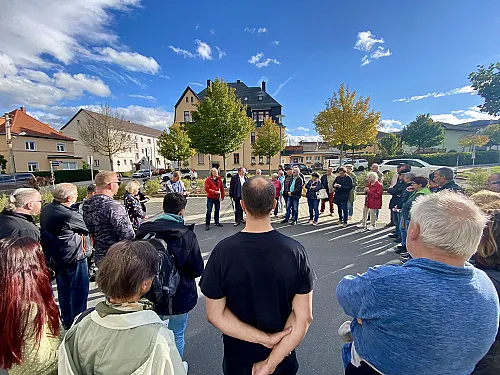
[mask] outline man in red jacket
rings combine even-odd
[[[206,226],[205,230],[210,230],[210,221],[211,217],[212,209],[215,205],[215,211],[214,216],[215,226],[222,227],[223,225],[219,223],[220,201],[224,200],[225,193],[222,179],[218,175],[218,171],[216,168],[212,168],[209,176],[205,181],[205,190],[207,194],[207,205],[206,222]]]

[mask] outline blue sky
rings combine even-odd
[[[11,21],[0,25],[0,110],[5,111],[24,104],[31,114],[58,128],[81,106],[94,106],[106,100],[123,111],[126,117],[137,122],[163,129],[171,122],[175,103],[188,84],[200,92],[207,79],[221,77],[229,81],[240,79],[251,87],[263,79],[267,81],[267,91],[281,103],[291,140],[314,139],[313,119],[343,81],[362,96],[371,96],[373,109],[380,111],[386,130],[398,129],[421,113],[431,113],[435,119],[455,123],[488,118],[474,107],[483,102],[469,87],[468,75],[477,65],[500,61],[500,4],[499,0],[381,1],[366,0],[353,2],[329,1],[270,1],[253,3],[237,1],[196,1],[186,2],[150,0],[69,0],[63,3],[55,0],[3,0],[2,15]]]

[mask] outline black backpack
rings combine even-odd
[[[175,259],[173,254],[168,249],[167,243],[162,239],[156,237],[156,233],[150,232],[145,235],[141,238],[135,238],[138,240],[145,240],[154,246],[158,253],[160,260],[151,288],[144,296],[146,298],[150,301],[156,304],[163,304],[168,303],[168,307],[169,315],[172,315],[172,298],[176,291],[180,281],[180,275],[175,264]]]

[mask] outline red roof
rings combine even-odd
[[[76,141],[76,139],[64,135],[47,124],[43,123],[27,114],[22,110],[17,109],[9,113],[11,121],[11,132],[15,135],[25,131],[27,136],[60,140],[71,141]],[[5,135],[5,119],[3,116],[0,120],[0,135]]]

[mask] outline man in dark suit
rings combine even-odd
[[[238,226],[243,220],[243,210],[241,206],[240,202],[242,198],[242,187],[247,179],[245,175],[245,168],[241,167],[238,169],[238,173],[233,176],[230,181],[229,194],[230,198],[234,201],[235,221],[234,226]]]

